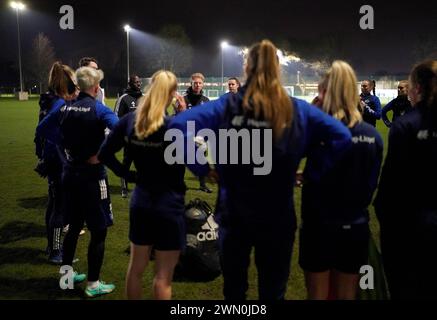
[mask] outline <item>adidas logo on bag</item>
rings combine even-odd
[[[210,215],[207,220],[207,222],[200,228],[203,230],[207,230],[209,231],[201,232],[197,233],[197,240],[201,242],[206,241],[218,240],[218,225],[215,221],[212,215]]]

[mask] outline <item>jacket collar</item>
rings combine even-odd
[[[90,95],[89,94],[84,92],[80,92],[78,97],[77,100],[87,99],[87,98],[95,100],[95,98]]]

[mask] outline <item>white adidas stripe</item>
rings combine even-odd
[[[107,199],[108,197],[106,182],[105,180],[99,180],[100,189],[101,195],[101,200]]]

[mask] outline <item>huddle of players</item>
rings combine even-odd
[[[99,281],[99,276],[104,254],[104,245],[108,226],[112,225],[113,217],[105,169],[96,156],[99,148],[105,138],[105,128],[113,129],[114,125],[120,118],[136,109],[139,98],[143,96],[141,90],[141,81],[136,75],[130,78],[126,91],[117,101],[115,108],[116,114],[103,105],[104,92],[99,83],[103,78],[103,74],[94,58],[82,58],[79,64],[80,68],[75,72],[69,67],[59,62],[54,63],[49,74],[49,91],[40,97],[40,116],[35,138],[36,153],[40,161],[36,170],[42,177],[47,177],[49,185],[49,202],[46,212],[46,222],[48,243],[47,250],[50,261],[56,264],[72,265],[78,238],[85,223],[90,231],[91,237],[88,253],[88,284],[85,292],[87,296],[92,297],[112,292],[116,286]],[[193,90],[189,89],[185,98],[190,108],[205,102],[206,97],[202,95],[203,77],[200,73],[193,77]],[[127,147],[122,166],[129,168],[133,160],[128,156],[129,152]],[[74,273],[74,283],[82,282],[87,278],[84,274]],[[127,180],[122,178],[122,196],[127,196]],[[61,235],[64,230],[68,230],[62,244]],[[203,181],[203,191],[210,192]],[[150,169],[156,166],[151,163]]]
[[[66,212],[70,226],[64,245],[63,264],[71,265],[78,234],[85,220],[91,233],[89,250],[87,295],[91,297],[111,292],[115,287],[98,281],[98,276],[103,258],[106,228],[113,223],[103,163],[128,182],[136,182],[130,205],[130,228],[131,254],[126,283],[126,294],[129,299],[142,298],[141,277],[149,261],[151,248],[155,248],[156,258],[153,294],[156,299],[170,299],[173,271],[185,242],[183,218],[184,210],[184,166],[166,164],[163,155],[167,143],[163,140],[166,129],[177,128],[190,140],[197,134],[187,130],[187,121],[196,121],[196,129],[208,128],[217,131],[221,128],[254,130],[253,125],[263,123],[273,131],[273,170],[268,176],[252,176],[254,163],[246,166],[218,165],[212,170],[208,165],[187,165],[199,177],[213,176],[219,181],[219,196],[216,215],[219,221],[219,236],[225,299],[245,299],[248,286],[247,277],[251,249],[255,248],[260,299],[284,299],[286,291],[295,231],[297,227],[293,201],[295,173],[301,159],[307,157],[303,180],[299,263],[304,270],[309,299],[352,299],[356,297],[360,266],[367,264],[369,233],[367,209],[377,185],[382,158],[382,139],[371,123],[382,114],[378,100],[369,93],[373,89],[370,81],[363,81],[361,99],[356,91],[356,75],[346,62],[335,61],[320,83],[317,108],[301,100],[289,97],[281,85],[280,72],[275,46],[267,39],[251,47],[245,68],[247,83],[236,92],[227,94],[198,108],[191,107],[201,103],[200,74],[193,78],[191,90],[196,96],[196,102],[177,95],[177,79],[170,71],[155,72],[145,95],[139,103],[136,112],[130,113],[117,122],[113,113],[94,99],[98,95],[101,73],[94,69],[86,68],[76,72],[77,84],[81,92],[74,103],[59,103],[39,125],[37,133],[63,149],[67,157],[62,179],[68,195]],[[409,95],[414,109],[391,124],[388,155],[385,163],[375,206],[381,224],[384,262],[388,267],[406,259],[400,253],[407,241],[397,242],[407,232],[413,232],[418,238],[408,244],[409,248],[420,244],[423,249],[414,251],[415,263],[413,271],[403,270],[413,281],[410,287],[419,288],[425,297],[434,296],[430,289],[437,279],[432,275],[414,272],[437,264],[431,249],[437,242],[432,218],[436,211],[436,204],[423,182],[437,175],[434,165],[436,153],[431,153],[431,160],[425,157],[426,152],[436,148],[436,60],[418,64],[411,72]],[[418,292],[399,288],[399,271],[389,267],[386,272],[393,298]],[[403,181],[398,175],[401,164],[410,166],[416,162],[420,170]],[[117,160],[114,154],[123,148],[135,164],[136,172]],[[404,194],[413,180],[419,188],[412,196],[393,199],[392,193]],[[166,117],[166,110],[175,98],[179,113],[173,117]],[[409,146],[424,156],[414,158],[401,142],[407,139]],[[85,281],[85,275],[75,274],[75,281]],[[106,139],[102,133],[107,126],[112,131]],[[119,99],[118,110],[126,110]],[[55,124],[51,129],[46,123],[50,120]],[[233,121],[234,117],[244,118],[242,122]],[[137,79],[131,79],[130,86],[134,86]],[[393,204],[403,201],[407,206]],[[398,211],[404,213],[400,220]]]

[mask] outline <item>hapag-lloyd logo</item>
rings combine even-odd
[[[170,165],[177,164],[193,164],[197,163],[203,165],[209,163],[214,165],[218,163],[223,165],[230,164],[254,164],[253,175],[269,175],[272,169],[272,156],[273,140],[272,129],[268,128],[257,128],[251,129],[243,128],[238,130],[234,129],[218,129],[218,138],[212,129],[202,129],[195,135],[195,121],[187,121],[187,127],[188,137],[192,137],[185,143],[184,133],[178,129],[170,129],[165,133],[164,140],[173,142],[166,149],[164,155],[166,163]],[[260,122],[260,127],[265,124]]]

